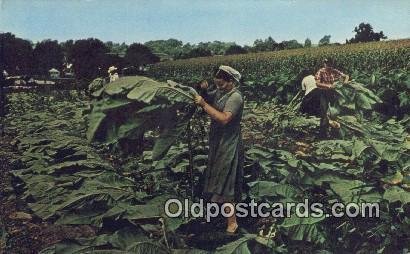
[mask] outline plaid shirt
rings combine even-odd
[[[317,81],[318,82],[328,84],[332,84],[342,76],[346,75],[345,74],[338,70],[333,68],[329,68],[323,68],[319,69],[317,73],[315,74],[315,78]]]

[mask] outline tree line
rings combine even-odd
[[[184,43],[176,39],[149,41],[143,44],[135,43],[128,45],[124,43],[104,42],[96,38],[92,38],[60,42],[48,39],[35,43],[17,37],[11,33],[0,33],[0,67],[12,75],[34,75],[45,76],[52,67],[62,71],[71,65],[77,79],[90,80],[98,76],[105,76],[109,66],[114,65],[120,69],[130,72],[125,74],[137,74],[144,65],[155,63],[163,59],[182,59],[206,56],[239,54],[300,48],[312,46],[312,42],[308,37],[303,44],[295,40],[277,42],[271,37],[255,40],[252,46],[240,46],[233,42],[223,42],[219,41],[207,42],[201,42],[197,44]],[[362,23],[353,30],[357,34],[345,43],[353,43],[375,41],[388,38],[382,32],[374,32],[370,24]],[[318,42],[318,46],[331,45],[330,35],[326,35]]]
[[[312,42],[308,37],[303,44],[298,42],[297,40],[285,40],[281,42],[277,42],[271,37],[264,39],[256,39],[252,46],[242,46],[238,45],[234,42],[222,42],[218,41],[210,42],[201,42],[196,45],[192,45],[189,43],[183,44],[182,41],[174,39],[149,41],[144,44],[154,52],[164,53],[170,56],[174,59],[181,59],[205,56],[238,54],[262,52],[267,51],[275,51],[289,49],[303,48],[312,46]],[[346,43],[352,43],[376,41],[387,38],[383,33],[383,31],[378,32],[374,32],[373,27],[367,23],[362,23],[353,30],[356,34],[352,39],[346,39]],[[331,43],[330,41],[331,35],[326,35],[318,41],[317,45],[322,46],[339,44],[341,43]]]
[[[19,38],[11,33],[0,34],[1,60],[1,69],[6,71],[11,75],[45,76],[51,68],[55,68],[59,70],[64,70],[71,67],[78,79],[91,80],[98,76],[106,76],[108,67],[114,65],[120,68],[135,66],[137,68],[143,65],[157,62],[160,60],[158,56],[154,55],[148,47],[142,44],[136,43],[129,45],[118,46],[111,42],[105,43],[98,39],[92,38],[76,40],[69,40],[60,43],[55,40],[44,40],[35,44],[30,41]],[[121,51],[117,50],[121,47]]]

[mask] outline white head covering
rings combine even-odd
[[[114,66],[110,66],[108,70],[108,73],[110,73],[118,69]]]
[[[221,70],[222,70],[232,76],[232,78],[236,80],[238,82],[240,82],[241,76],[241,75],[238,71],[233,68],[229,66],[223,65],[222,65],[218,68]]]

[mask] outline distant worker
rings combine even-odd
[[[217,89],[213,91],[209,91],[208,96],[203,96],[197,95],[195,101],[211,117],[211,123],[209,135],[209,147],[208,166],[205,172],[203,194],[210,196],[211,202],[231,204],[227,213],[232,215],[227,218],[227,233],[235,233],[238,227],[235,214],[234,203],[240,201],[241,195],[241,188],[243,180],[243,163],[244,157],[240,123],[244,106],[243,98],[237,86],[240,83],[241,75],[238,71],[228,66],[221,65],[214,75],[214,79]],[[208,83],[206,81],[199,83],[203,91],[208,89]]]
[[[306,70],[302,72],[303,79],[301,83],[303,89],[305,93],[301,106],[301,112],[306,114],[313,115],[320,117],[320,126],[319,135],[322,139],[327,137],[327,131],[329,126],[336,128],[340,128],[340,124],[334,120],[330,120],[328,115],[329,103],[333,101],[335,96],[333,90],[335,87],[334,82],[342,78],[344,83],[348,82],[349,76],[332,67],[331,61],[325,59],[322,67],[314,76]]]
[[[115,66],[111,66],[111,68],[110,66],[108,70],[109,78],[110,82],[113,82],[117,80],[118,78],[119,80],[119,76],[117,72],[117,68]]]

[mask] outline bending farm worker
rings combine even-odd
[[[216,72],[214,76],[214,82],[217,88],[213,91],[203,91],[207,94],[207,102],[202,96],[198,95],[195,98],[195,102],[211,117],[211,123],[209,135],[209,148],[208,165],[204,175],[204,185],[203,194],[211,196],[211,202],[224,203],[230,203],[234,208],[234,203],[240,201],[242,191],[243,173],[243,166],[244,156],[241,131],[241,122],[244,104],[242,95],[237,87],[241,79],[241,74],[236,70],[228,66],[221,65]],[[233,210],[233,215],[227,218],[228,223],[226,231],[229,233],[234,233],[238,227],[235,214]],[[208,88],[207,82],[202,82],[200,87],[204,90]]]

